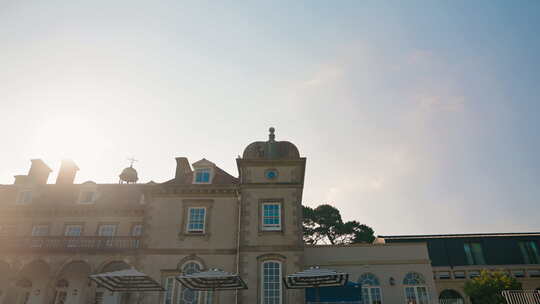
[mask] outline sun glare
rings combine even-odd
[[[63,115],[50,117],[36,125],[40,126],[35,131],[35,136],[30,150],[36,153],[40,153],[40,156],[52,160],[56,160],[68,158],[76,161],[97,159],[101,156],[108,145],[104,133],[97,125],[97,123],[86,119],[82,117]]]

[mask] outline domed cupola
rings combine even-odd
[[[131,184],[132,183],[136,183],[138,180],[138,175],[137,171],[133,168],[133,162],[137,160],[131,159],[130,160],[131,162],[130,167],[128,167],[122,170],[121,174],[119,176],[121,185],[123,183]]]
[[[296,146],[290,142],[286,141],[275,141],[275,130],[272,126],[269,130],[269,140],[265,142],[261,141],[254,142],[246,147],[243,153],[243,159],[277,160],[298,159],[300,158],[299,152]]]

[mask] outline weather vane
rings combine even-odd
[[[137,160],[133,157],[127,159],[130,163],[130,167],[133,167],[133,164],[138,161],[139,160]]]

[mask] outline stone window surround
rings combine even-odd
[[[214,200],[210,199],[183,199],[182,202],[182,214],[180,222],[178,227],[179,229],[179,235],[178,233],[179,240],[183,240],[186,237],[202,237],[208,239],[210,236],[211,222],[211,218]],[[206,208],[205,215],[205,225],[203,233],[191,233],[187,231],[187,227],[188,219],[189,214],[188,213],[189,209],[194,207],[202,207]]]
[[[265,199],[260,199],[258,203],[258,215],[257,219],[258,223],[258,235],[285,234],[285,206],[283,198],[267,198]],[[280,230],[263,230],[263,203],[280,203],[280,221],[281,225]]]
[[[262,298],[262,282],[263,284],[262,277],[263,274],[262,269],[264,262],[273,261],[280,263],[281,271],[281,277],[283,277],[287,274],[286,267],[286,262],[287,258],[281,254],[269,253],[270,254],[265,254],[257,257],[257,298],[260,302]],[[283,285],[283,281],[280,279],[281,287],[281,304],[286,304],[286,289]]]

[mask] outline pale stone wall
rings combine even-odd
[[[403,279],[408,272],[415,272],[421,274],[425,280],[431,298],[431,302],[435,303],[438,298],[433,278],[433,274],[428,255],[426,244],[414,244],[390,244],[368,245],[333,246],[314,246],[306,247],[305,252],[305,260],[306,266],[318,266],[331,269],[344,271],[350,274],[349,280],[356,282],[362,273],[373,273],[379,280],[381,285],[382,297],[383,303],[405,303],[405,295],[403,283]],[[392,277],[394,280],[394,285],[389,284]]]

